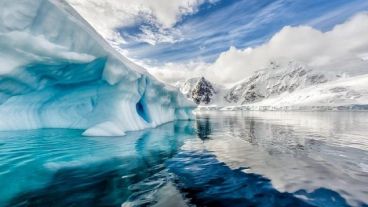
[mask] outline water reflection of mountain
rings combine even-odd
[[[207,116],[203,116],[205,117],[201,117],[197,118],[196,123],[196,132],[198,137],[202,140],[204,140],[209,139],[212,132],[211,124],[210,122],[210,118]]]
[[[246,141],[253,145],[261,146],[265,149],[269,149],[271,153],[277,153],[277,151],[284,153],[302,153],[312,147],[315,152],[320,147],[322,142],[328,142],[330,146],[335,146],[346,145],[359,148],[360,145],[355,145],[357,140],[364,145],[368,145],[368,140],[365,138],[368,133],[364,130],[365,126],[368,122],[368,113],[359,114],[359,113],[328,112],[324,113],[308,112],[304,113],[296,112],[257,112],[231,113],[217,113],[211,114],[211,125],[206,125],[205,129],[214,129],[215,133],[217,129],[225,129],[229,136],[235,137]],[[202,114],[196,124],[203,128],[204,119],[208,119],[209,115]],[[202,129],[200,133],[205,133]]]

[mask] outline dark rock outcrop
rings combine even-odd
[[[194,88],[192,91],[191,96],[193,100],[196,104],[208,104],[211,102],[212,98],[216,92],[215,92],[214,88],[210,82],[203,77],[199,79]]]

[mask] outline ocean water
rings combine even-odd
[[[50,129],[16,132],[0,132],[0,206],[121,206],[125,207],[136,206],[230,206],[324,206],[328,207],[351,206],[368,206],[368,112],[200,112],[194,121],[179,121],[163,125],[155,129],[129,133],[123,137],[84,137],[81,130],[59,129]]]

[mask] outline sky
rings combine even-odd
[[[351,28],[345,38],[354,39],[360,38],[363,42],[367,39],[360,35],[367,20],[355,16],[368,13],[368,0],[362,0],[120,0],[67,0],[99,32],[117,49],[124,55],[145,67],[160,79],[168,82],[199,75],[210,75],[214,73],[224,77],[211,78],[222,83],[238,81],[248,76],[263,64],[277,56],[259,52],[258,56],[269,56],[265,60],[248,56],[256,56],[250,50],[261,47],[263,51],[273,48],[274,53],[288,53],[289,41],[297,45],[302,43],[300,39],[315,44],[314,49],[309,49],[310,53],[301,58],[291,54],[288,58],[295,58],[316,65],[316,60],[311,60],[310,56],[332,38],[335,42],[331,42],[328,46],[332,53],[341,47],[331,46],[341,42],[337,34],[330,35],[340,24],[353,24],[351,19],[359,19],[359,23]],[[276,43],[267,47],[277,36],[286,38],[281,46]],[[262,62],[262,64],[243,63],[251,58],[253,62]],[[329,59],[337,58],[336,54],[328,54]],[[357,48],[343,48],[346,53]],[[356,55],[364,55],[365,51],[360,50]],[[227,75],[219,74],[225,70]],[[336,32],[344,34],[345,30]],[[308,45],[301,45],[308,49]],[[276,45],[281,49],[275,49]]]

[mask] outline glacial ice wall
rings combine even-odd
[[[109,136],[122,135],[127,131],[138,130],[151,127],[177,119],[187,119],[191,117],[194,105],[186,100],[176,89],[170,88],[157,81],[138,66],[134,64],[111,48],[97,32],[66,3],[61,0],[0,0],[0,130],[22,130],[42,128],[66,128],[85,129],[84,135],[99,136]]]

